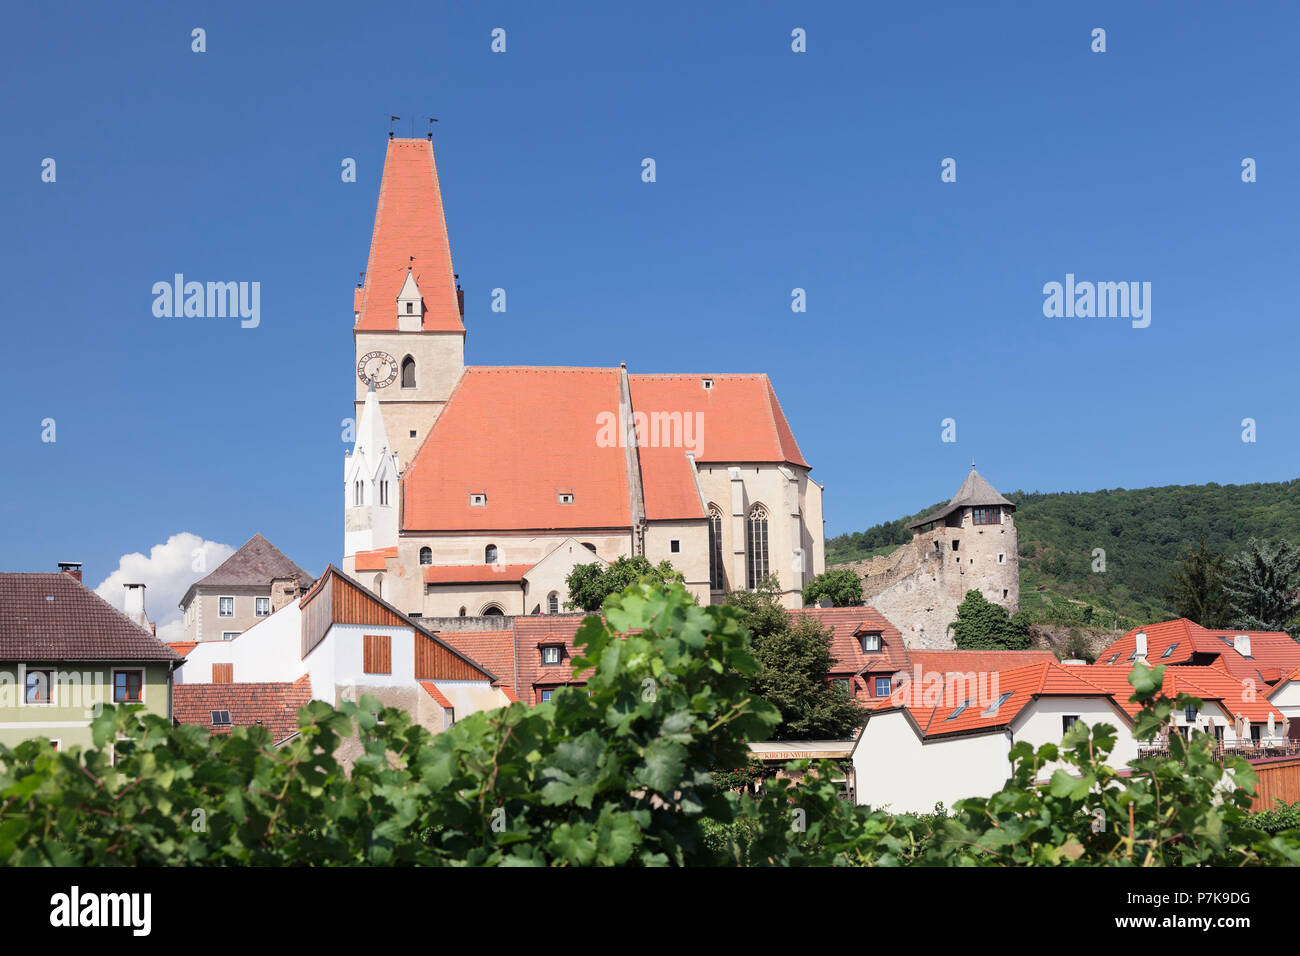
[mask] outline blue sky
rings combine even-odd
[[[466,290],[470,364],[617,365],[639,372],[768,372],[825,496],[828,535],[865,528],[951,496],[972,460],[1003,492],[1283,480],[1297,477],[1294,335],[1299,205],[1295,4],[1162,3],[822,4],[436,4],[157,3],[12,5],[5,11],[0,188],[6,361],[0,567],[45,570],[66,557],[85,561],[90,582],[181,532],[236,546],[260,531],[313,573],[341,557],[341,419],[350,414],[353,367],[351,291],[365,264],[390,113],[421,136],[431,115],[454,260]],[[178,271],[193,279],[261,282],[261,324],[153,317],[151,286]],[[1045,318],[1042,286],[1072,273],[1080,280],[1151,282],[1151,326],[1114,318]],[[491,288],[507,289],[508,313],[489,311]],[[790,311],[792,288],[807,289],[807,313]],[[939,181],[944,157],[957,160],[957,183]],[[357,160],[358,182],[341,182],[342,158]],[[1242,158],[1257,160],[1258,182],[1241,182]],[[640,181],[642,158],[656,159],[657,183]],[[507,53],[489,51],[494,27],[506,29]],[[206,29],[207,52],[191,53],[192,28]],[[941,442],[941,420],[957,419],[957,442]],[[807,53],[790,51],[793,28],[807,30]],[[1106,29],[1106,53],[1090,51],[1092,28]],[[41,182],[43,158],[56,159],[57,182]],[[1257,442],[1240,440],[1245,417],[1257,420]],[[56,420],[56,442],[41,442],[43,419]]]

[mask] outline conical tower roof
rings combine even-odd
[[[999,493],[972,465],[971,470],[956,493],[947,506],[919,520],[908,525],[908,529],[914,529],[943,520],[953,513],[964,507],[1003,506],[1015,510],[1015,505]]]

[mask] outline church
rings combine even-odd
[[[767,575],[775,576],[785,606],[800,607],[804,584],[825,569],[822,488],[814,480],[766,374],[640,374],[623,367],[466,366],[464,296],[457,285],[431,139],[389,137],[366,271],[354,294],[356,440],[344,461],[344,571],[412,617],[443,618],[564,613],[567,575],[577,566],[632,556],[672,563],[701,604],[720,602],[728,590],[752,588]]]

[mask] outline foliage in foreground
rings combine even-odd
[[[1265,832],[1247,811],[1255,775],[1239,760],[1226,778],[1205,734],[1185,746],[1174,734],[1172,757],[1138,760],[1127,778],[1104,763],[1115,736],[1111,727],[1077,724],[1061,745],[1015,746],[1013,776],[999,794],[958,802],[950,814],[916,816],[854,806],[840,799],[832,764],[820,764],[798,785],[769,779],[757,798],[715,786],[712,773],[747,765],[746,739],[763,739],[780,718],[773,706],[754,697],[749,681],[757,668],[735,608],[696,606],[683,588],[637,585],[605,604],[606,623],[593,616],[582,625],[576,669],[596,668],[586,690],[562,689],[550,703],[475,714],[433,737],[396,709],[372,715],[373,701],[337,709],[315,701],[300,712],[301,736],[275,751],[264,728],[240,728],[221,738],[132,709],[108,708],[94,722],[96,748],[54,752],[43,739],[0,750],[0,861],[11,865],[358,864],[499,865],[943,865],[1248,864],[1300,862],[1300,831]],[[1160,672],[1138,668],[1131,677],[1143,708],[1138,729],[1149,734],[1186,702],[1159,697]],[[359,732],[366,750],[348,774],[332,756],[341,740]],[[1033,786],[1038,770],[1058,760],[1061,767],[1047,786]],[[122,737],[117,767],[110,766],[108,743]]]

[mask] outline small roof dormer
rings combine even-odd
[[[409,265],[408,272],[397,298],[398,327],[399,331],[419,331],[423,330],[424,303],[422,295]]]

